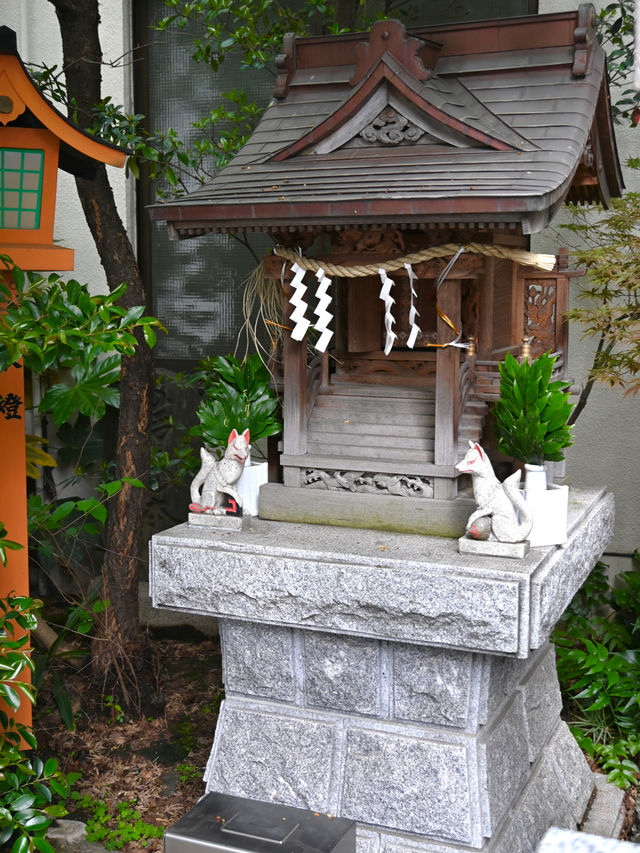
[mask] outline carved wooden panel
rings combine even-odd
[[[448,274],[446,279],[477,278],[482,274],[484,267],[485,259],[482,255],[462,254],[458,259]],[[450,257],[443,257],[420,262],[414,266],[414,271],[419,278],[428,278],[437,279],[445,268],[451,259]]]
[[[538,279],[525,279],[524,325],[525,334],[531,338],[531,353],[535,357],[549,350],[553,351],[557,348],[556,335],[557,305],[557,278]]]
[[[338,365],[334,378],[334,382],[345,381],[382,383],[387,384],[410,385],[424,387],[433,385],[435,376],[435,360],[428,360],[394,359],[385,357],[383,353],[372,355],[359,357],[338,354]]]
[[[382,110],[377,117],[360,132],[360,136],[368,143],[386,146],[405,145],[417,142],[424,133],[423,129],[410,122],[406,117],[389,105]]]
[[[401,231],[396,229],[372,229],[368,230],[352,229],[347,229],[332,234],[332,254],[381,254],[387,257],[404,254],[406,250],[404,239]]]

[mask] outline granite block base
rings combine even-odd
[[[238,515],[216,515],[204,513],[188,513],[188,524],[192,527],[197,527],[218,529],[225,530],[241,530],[243,525],[243,517]]]
[[[151,588],[154,606],[213,615],[220,621],[225,696],[205,777],[208,790],[324,812],[358,821],[358,853],[458,853],[480,850],[490,853],[531,853],[549,825],[574,828],[591,796],[592,780],[587,764],[560,716],[560,698],[549,633],[607,545],[613,529],[614,499],[605,489],[571,489],[567,543],[562,547],[531,548],[522,559],[459,553],[457,539],[246,518],[242,531],[219,531],[182,525],[154,537],[151,550]]]
[[[226,694],[205,776],[207,790],[300,807],[356,820],[359,826],[359,853],[401,853],[401,849],[438,853],[468,850],[506,852],[532,850],[550,824],[572,827],[580,820],[592,791],[592,776],[580,751],[559,715],[561,704],[552,649],[547,643],[526,661],[502,657],[224,620],[221,627]],[[514,846],[516,837],[529,840],[529,846]]]

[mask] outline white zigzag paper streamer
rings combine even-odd
[[[326,277],[323,269],[319,269],[316,274],[319,284],[316,292],[316,296],[318,303],[314,311],[318,319],[315,323],[315,329],[321,333],[315,345],[316,350],[320,352],[325,352],[334,332],[328,329],[328,325],[334,316],[327,309],[331,302],[331,297],[327,292],[332,280]]]
[[[392,312],[392,306],[396,303],[391,294],[391,289],[394,284],[384,269],[379,268],[379,272],[382,284],[379,296],[384,302],[385,306],[385,313],[384,320],[386,332],[386,338],[384,350],[385,355],[389,354],[392,348],[394,340],[397,340],[397,334],[391,329],[395,322]]]
[[[410,307],[409,316],[410,332],[407,341],[407,347],[411,349],[414,347],[417,337],[421,330],[415,320],[420,316],[415,306],[414,301],[418,296],[414,287],[414,281],[418,279],[412,268],[411,264],[405,263],[404,265],[407,271],[409,277],[410,291]]]
[[[294,292],[290,299],[290,303],[295,306],[294,310],[290,316],[290,320],[294,325],[291,334],[292,339],[299,341],[303,340],[311,322],[304,317],[305,313],[308,306],[304,299],[307,288],[303,281],[305,270],[294,262],[290,268],[294,273],[294,277],[291,282],[291,286]]]

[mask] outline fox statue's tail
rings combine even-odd
[[[516,524],[510,519],[494,515],[492,525],[494,534],[501,542],[520,542],[525,540],[530,532],[533,524],[533,520],[530,508],[525,501],[519,488],[521,474],[519,470],[508,477],[502,484],[504,492],[513,505],[520,518],[520,522]]]

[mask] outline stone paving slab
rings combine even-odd
[[[624,804],[624,791],[606,780],[606,775],[597,772],[594,776],[596,788],[596,795],[587,812],[582,823],[583,833],[617,839],[621,833],[625,817]]]
[[[639,845],[610,838],[606,838],[596,835],[570,831],[553,827],[546,832],[537,849],[537,853],[637,853]]]

